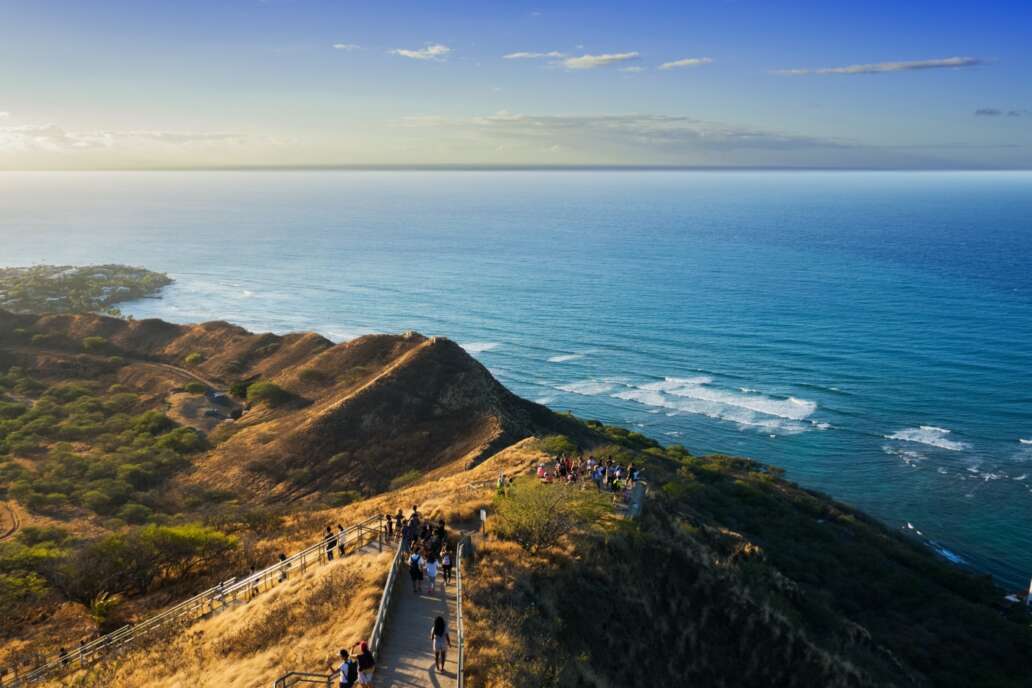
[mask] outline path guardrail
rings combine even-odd
[[[4,688],[22,688],[31,684],[58,677],[89,666],[117,651],[123,650],[145,636],[170,627],[174,624],[188,622],[226,606],[232,601],[238,601],[241,595],[248,601],[265,589],[286,580],[293,571],[305,571],[307,567],[327,560],[327,551],[334,552],[340,545],[340,533],[327,537],[290,557],[241,579],[231,578],[161,613],[135,625],[130,624],[61,655],[57,659],[12,680]],[[346,528],[344,534],[344,547],[354,551],[371,541],[383,542],[379,516],[374,516]]]
[[[374,623],[368,642],[370,650],[376,658],[383,636],[391,599],[404,547],[403,542],[399,540],[384,586]],[[274,683],[274,688],[286,688],[302,683],[323,683],[327,686],[332,686],[333,680],[336,674],[322,674],[299,672],[290,672],[278,678]]]
[[[373,628],[370,635],[369,642],[370,650],[376,658],[385,631],[386,621],[401,560],[403,549],[402,545],[399,541],[384,587]]]
[[[456,684],[458,688],[464,688],[464,632],[463,609],[463,591],[462,578],[464,542],[460,542],[456,554],[456,624],[457,650],[457,669]]]
[[[321,674],[297,672],[291,672],[277,679],[273,688],[289,688],[301,684],[313,684],[325,686],[325,688],[332,688],[334,679],[336,674],[332,673],[327,675]]]

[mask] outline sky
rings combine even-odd
[[[351,165],[613,165],[974,169],[1032,169],[1032,1],[931,2],[723,0],[664,2],[447,2],[355,2],[344,0],[0,0],[0,169],[123,169]]]

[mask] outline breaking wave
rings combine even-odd
[[[934,426],[921,426],[917,428],[907,428],[886,436],[886,439],[919,443],[951,451],[962,451],[970,448],[969,444],[965,442],[949,439],[950,430]]]
[[[470,354],[475,354],[496,349],[501,344],[497,342],[469,342],[460,344],[460,346]]]
[[[785,434],[797,434],[819,426],[806,419],[817,410],[817,404],[812,401],[793,397],[779,398],[756,392],[733,391],[713,386],[713,379],[707,375],[686,378],[668,377],[661,381],[628,386],[622,390],[612,393],[613,397],[656,408],[667,409],[672,416],[682,413],[700,415],[735,423],[741,427]]]
[[[553,356],[547,359],[549,363],[550,362],[555,363],[560,363],[579,359],[584,357],[584,354],[577,353],[575,354],[565,354]]]

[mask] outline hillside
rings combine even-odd
[[[212,583],[309,545],[326,523],[347,523],[414,505],[458,531],[475,527],[480,509],[489,510],[489,536],[475,541],[475,564],[468,568],[468,679],[471,686],[591,686],[696,684],[718,686],[1024,686],[1032,639],[1027,612],[1003,604],[999,589],[849,507],[785,481],[779,470],[745,459],[695,455],[620,429],[561,415],[512,395],[456,343],[415,334],[366,336],[337,346],[316,334],[257,335],[223,322],[186,326],[85,315],[22,315],[0,312],[0,498],[16,517],[0,547],[0,665],[28,667],[93,633],[144,617]],[[282,593],[212,618],[168,641],[184,659],[164,666],[159,654],[133,654],[118,666],[106,665],[82,685],[137,685],[142,675],[157,685],[265,685],[283,665],[321,669],[334,650],[322,634],[366,632],[383,564],[357,561],[311,579],[312,591],[347,575],[363,592],[341,599],[334,621],[316,593]],[[642,518],[632,522],[593,489],[540,486],[528,473],[558,453],[574,451],[643,466],[650,490]],[[522,508],[539,524],[555,514],[521,502],[540,489],[560,513],[565,502],[591,516],[566,522],[557,541],[529,549],[501,515]],[[256,655],[248,660],[227,645],[244,641],[238,631],[271,603],[283,614],[314,605],[323,620],[311,636],[292,630],[245,639]],[[482,486],[502,472],[520,477],[507,497]],[[110,593],[122,601],[105,615],[102,603]]]

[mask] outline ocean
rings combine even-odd
[[[127,314],[186,322],[221,319],[261,331],[315,330],[339,342],[365,333],[413,330],[457,340],[516,393],[555,408],[633,429],[692,451],[744,455],[785,468],[788,478],[860,508],[958,562],[992,574],[1008,589],[1024,588],[1032,569],[1032,173],[532,171],[502,172],[271,171],[267,172],[0,173],[0,264],[122,262],[168,272],[177,280],[162,297],[124,305]]]

